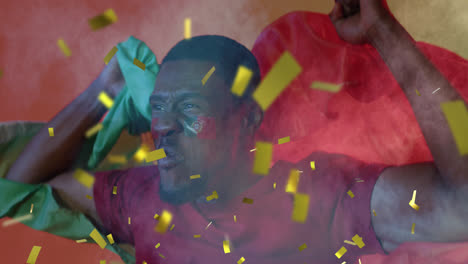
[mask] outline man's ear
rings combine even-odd
[[[246,128],[250,128],[254,131],[251,132],[255,132],[260,126],[263,120],[263,112],[259,106],[254,102],[250,102],[246,104],[247,108],[246,120]]]

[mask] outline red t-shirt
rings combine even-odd
[[[295,165],[282,161],[278,162],[272,167],[270,174],[240,195],[221,212],[212,212],[209,204],[200,206],[201,214],[189,204],[173,206],[160,200],[158,193],[159,182],[158,169],[153,166],[126,170],[97,173],[94,188],[94,198],[97,210],[104,226],[113,236],[116,241],[130,243],[135,246],[137,264],[145,261],[149,264],[162,263],[184,264],[227,263],[236,263],[243,256],[247,263],[267,264],[282,263],[341,263],[345,261],[352,264],[361,254],[384,253],[371,226],[371,212],[370,203],[372,191],[376,181],[385,166],[380,164],[371,165],[345,155],[317,152]],[[284,191],[291,168],[301,170],[298,192],[308,194],[310,198],[308,216],[305,224],[291,221],[293,206],[293,196]],[[156,213],[161,214],[162,210],[169,210],[173,215],[174,229],[164,234],[155,233],[154,228],[158,221],[153,218]],[[356,234],[363,238],[365,245],[362,249],[344,243],[344,240],[351,240]],[[231,242],[231,253],[225,255],[223,246],[226,234]],[[335,254],[344,245],[348,250],[339,261]],[[244,197],[253,199],[253,204],[242,203]],[[316,169],[312,171],[309,161],[315,161]],[[308,247],[300,252],[299,247],[305,243]],[[346,193],[350,190],[355,194],[353,199]],[[113,186],[117,186],[117,195],[112,194]],[[355,178],[365,179],[358,183]],[[233,222],[235,214],[238,222]],[[160,247],[156,249],[156,243],[160,243]],[[272,185],[276,181],[276,190]],[[205,229],[212,220],[212,225]],[[198,233],[201,238],[194,238]],[[131,223],[127,224],[130,216]],[[378,212],[380,208],[373,208]]]

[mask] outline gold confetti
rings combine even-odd
[[[60,38],[57,40],[57,44],[61,50],[63,54],[67,57],[71,56],[71,51],[65,42],[62,38]]]
[[[309,203],[309,195],[305,194],[296,193],[294,196],[294,206],[292,214],[292,220],[296,222],[304,223],[306,220],[308,215]]]
[[[192,237],[196,238],[200,238],[202,236],[198,234],[199,235],[195,235]]]
[[[352,242],[353,241],[344,240],[344,243],[349,244],[355,246],[356,246],[356,243]]]
[[[0,69],[0,79],[2,77],[3,73],[2,69],[1,71]]]
[[[312,170],[315,170],[315,161],[311,161],[310,164]]]
[[[253,74],[251,70],[244,66],[240,65],[237,71],[235,79],[231,88],[231,92],[235,95],[240,96],[242,96],[246,89],[248,85]]]
[[[144,260],[142,264],[147,264],[146,260],[145,262]]]
[[[364,182],[364,180],[357,180],[359,181],[355,181],[358,182]]]
[[[438,88],[434,91],[433,90],[432,94],[436,93],[439,89],[440,91],[440,87]]]
[[[245,197],[244,197],[242,202],[248,204],[253,204],[253,199],[252,199]]]
[[[150,148],[148,146],[144,145],[142,145],[137,151],[134,156],[134,158],[136,161],[141,163],[142,162],[146,159],[149,153]]]
[[[105,64],[107,65],[116,53],[118,50],[118,48],[114,46],[105,57],[104,60]]]
[[[131,222],[131,217],[128,217],[128,223],[130,226]]]
[[[160,253],[157,254],[162,258],[165,259],[165,256]]]
[[[339,92],[341,88],[341,85],[329,83],[317,81],[315,81],[311,84],[311,88],[314,89],[331,92],[334,93]]]
[[[287,50],[272,67],[272,68],[264,78],[258,87],[255,91],[252,96],[260,106],[265,112],[269,107],[281,93],[299,74],[302,70],[301,66],[297,63],[293,56]]]
[[[31,204],[30,213],[31,214],[33,212],[34,204]]]
[[[237,219],[235,214],[234,217],[234,222],[237,222]]]
[[[224,242],[223,240],[223,245],[224,253],[226,254],[230,253],[230,247],[229,242],[230,241],[226,240]]]
[[[197,179],[201,177],[199,173],[198,175],[194,175],[190,176],[190,180],[191,179],[194,180],[192,179]]]
[[[20,223],[24,221],[26,221],[32,219],[33,215],[31,214],[27,214],[25,215],[11,219],[7,220],[4,222],[3,222],[2,226],[5,227]]]
[[[290,136],[278,139],[278,144],[283,144],[289,142],[290,142],[290,137],[288,137]]]
[[[92,137],[93,136],[102,129],[103,126],[102,123],[99,123],[89,129],[85,132],[85,137],[88,138]]]
[[[377,215],[374,209],[373,212],[374,216],[378,216]]]
[[[146,65],[136,58],[134,58],[133,63],[135,65],[144,71],[145,71],[146,67]]]
[[[191,19],[189,18],[185,18],[184,25],[184,38],[187,39],[191,39]]]
[[[217,192],[215,191],[213,191],[212,195],[206,197],[206,200],[209,201],[214,200],[212,199],[217,199],[219,198]]]
[[[108,156],[108,160],[110,163],[117,164],[126,164],[127,162],[127,158],[123,155],[110,155]]]
[[[342,247],[341,247],[339,251],[335,253],[335,255],[339,260],[347,251],[347,250],[344,246]]]
[[[272,160],[273,145],[270,143],[266,142],[262,142],[258,141],[260,142],[256,142],[256,148],[257,150],[255,154],[253,170],[254,173],[262,175],[268,175],[270,167]]]
[[[459,152],[462,156],[468,154],[468,137],[466,136],[468,133],[468,111],[463,100],[458,100],[453,102],[446,102],[441,104],[441,107],[450,128]]]
[[[106,264],[106,260],[100,260],[100,264]]]
[[[113,100],[103,91],[99,93],[98,100],[105,106],[109,109],[111,108],[113,104]]]
[[[31,250],[26,263],[31,264],[35,264],[38,256],[41,249],[41,246],[33,246],[32,250]]]
[[[293,168],[290,172],[289,177],[285,190],[285,192],[294,194],[297,192],[297,188],[299,181],[299,179],[300,175],[298,170],[294,169]]]
[[[161,159],[166,157],[166,154],[163,148],[159,149],[158,149],[151,152],[147,154],[146,161],[149,162],[150,162]]]
[[[54,137],[54,129],[51,127],[48,128],[49,135],[50,137]]]
[[[244,256],[243,258],[242,256],[237,262],[237,264],[242,264],[245,260]]]
[[[114,240],[112,234],[108,234],[107,237],[107,238],[110,243],[110,244],[114,244]]]
[[[86,198],[89,198],[87,199],[92,200],[93,199],[92,196],[88,195],[86,195]]]
[[[256,151],[256,148],[255,148],[251,150],[249,151],[251,152]]]
[[[74,178],[83,185],[88,188],[90,188],[93,186],[95,179],[92,175],[81,169],[77,169],[74,173]]]
[[[356,234],[352,239],[353,242],[357,244],[356,245],[360,248],[364,247],[365,245],[362,239],[362,237],[360,237],[360,236]]]
[[[362,264],[360,258],[359,260],[359,264]]]
[[[88,20],[88,22],[92,30],[95,31],[101,29],[114,23],[117,21],[117,17],[113,9],[107,9],[105,12],[92,18]]]
[[[416,192],[418,191],[414,190],[413,192],[413,196],[411,202],[410,200],[409,204],[413,209],[417,211],[419,210],[419,206],[415,203],[416,196]]]
[[[307,246],[305,242],[304,244],[303,244],[299,247],[299,251],[301,251],[307,248]]]
[[[81,240],[76,240],[76,243],[83,243],[87,242],[87,239],[79,239]]]
[[[159,217],[160,216],[156,213],[154,216],[154,220],[155,218],[157,220]]]
[[[276,182],[273,183],[273,188],[276,189]]]
[[[208,228],[212,223],[212,221],[210,221],[210,223],[206,226],[205,230],[209,229]]]
[[[415,224],[414,222],[412,225],[411,232],[411,234],[414,234]]]
[[[167,230],[167,229],[170,224],[172,220],[172,214],[169,212],[165,210],[163,210],[163,211],[160,217],[159,216],[159,221],[155,228],[155,230],[156,232],[164,234]]]
[[[346,193],[352,198],[354,198],[354,195],[352,191],[350,190]]]
[[[103,249],[105,248],[107,244],[106,242],[96,229],[95,229],[90,233],[90,237]]]
[[[117,193],[117,186],[113,186],[113,191],[112,192],[115,196]]]
[[[160,247],[160,243],[157,243],[155,246],[156,249]]]
[[[416,89],[416,94],[419,96],[421,96],[420,92]]]
[[[174,225],[176,224],[173,224],[170,229],[171,232],[174,228],[176,226]]]
[[[205,84],[214,72],[215,71],[215,67],[213,66],[203,78],[202,80],[202,84],[205,85]]]

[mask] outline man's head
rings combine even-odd
[[[162,199],[178,204],[193,200],[204,194],[208,182],[222,181],[226,170],[232,169],[234,163],[242,161],[247,149],[253,142],[255,132],[262,120],[262,112],[250,95],[260,80],[260,72],[255,58],[249,50],[235,41],[221,36],[202,36],[181,41],[172,48],[163,60],[156,82],[155,89],[150,99],[152,111],[152,123],[151,128],[156,148],[164,148],[168,157],[158,161],[161,180],[160,190]],[[252,70],[253,75],[244,96],[240,98],[232,94],[230,90],[238,69],[242,65]],[[202,80],[214,65],[215,71],[203,86]],[[189,176],[201,174],[201,178],[191,180]]]

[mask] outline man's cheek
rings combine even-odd
[[[184,134],[189,137],[196,137],[203,140],[212,140],[216,139],[216,119],[212,117],[199,117],[193,118],[188,118],[183,122],[184,126]]]
[[[157,133],[155,128],[157,123],[158,123],[159,119],[160,118],[152,118],[151,127],[151,133],[154,141],[155,140],[158,138],[158,133]]]

